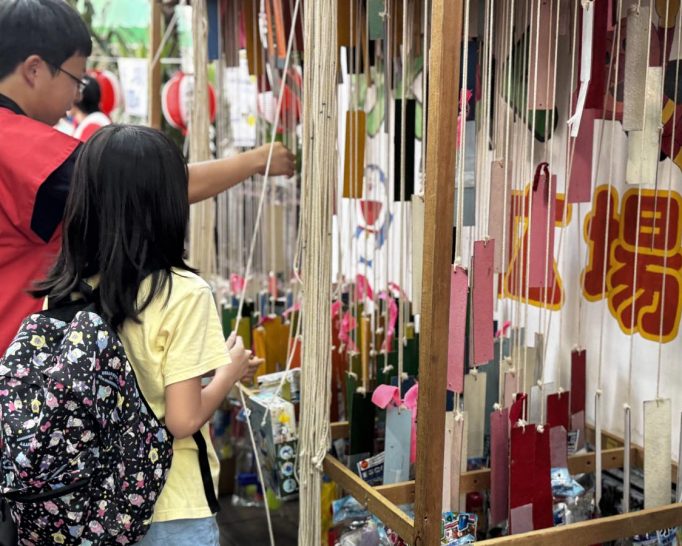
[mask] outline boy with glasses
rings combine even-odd
[[[87,57],[91,54],[92,44],[88,30],[78,13],[63,0],[1,0],[0,5],[0,281],[0,356],[4,353],[24,317],[40,309],[42,305],[27,293],[33,282],[42,278],[59,250],[59,232],[71,176],[79,150],[79,141],[52,128],[79,99],[83,88]],[[211,197],[255,174],[264,172],[268,151],[268,145],[233,157],[189,165],[189,201],[194,202]],[[279,143],[274,150],[270,171],[271,175],[294,175],[294,157]]]

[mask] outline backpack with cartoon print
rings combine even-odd
[[[76,545],[133,544],[142,539],[150,525],[155,503],[165,482],[172,458],[172,436],[155,416],[141,394],[133,371],[118,337],[96,311],[96,306],[80,302],[32,315],[25,320],[0,362],[0,494],[9,505],[12,516],[19,530],[19,544],[27,546],[50,544]]]

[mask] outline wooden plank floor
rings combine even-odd
[[[265,510],[261,507],[246,507],[232,506],[229,497],[222,497],[221,502],[221,510],[218,516],[218,522],[220,529],[221,546],[269,546],[269,540]],[[298,537],[298,501],[291,501],[282,504],[278,510],[271,512],[273,528],[276,546],[297,546]]]

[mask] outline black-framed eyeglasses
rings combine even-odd
[[[77,77],[61,67],[49,61],[45,60],[46,64],[50,65],[50,66],[59,71],[62,72],[76,82],[78,86],[78,91],[81,95],[84,90],[88,83],[88,82],[82,79]]]

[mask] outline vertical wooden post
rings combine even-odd
[[[457,117],[462,29],[462,0],[433,0],[432,7],[428,110],[428,125],[429,133],[426,161],[423,283],[420,346],[419,397],[418,404],[416,486],[415,497],[415,524],[416,544],[420,546],[435,546],[440,543],[442,503],[446,385],[451,257],[454,208],[455,163],[457,128]]]
[[[159,59],[156,65],[152,65],[153,60],[161,42],[161,23],[162,17],[161,4],[160,0],[150,0],[151,6],[149,52],[148,107],[148,118],[150,127],[160,130],[161,124],[161,63]]]

